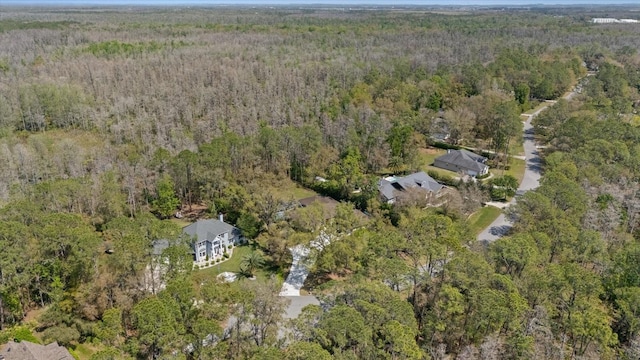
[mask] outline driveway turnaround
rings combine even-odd
[[[288,319],[293,319],[297,318],[300,314],[303,308],[308,305],[320,305],[320,303],[315,296],[289,296],[287,297],[290,301],[289,305],[285,311],[284,317]]]

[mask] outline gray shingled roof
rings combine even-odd
[[[391,200],[396,198],[395,191],[401,191],[418,186],[428,191],[435,193],[441,190],[444,186],[436,181],[424,172],[420,172],[412,174],[405,177],[397,177],[394,182],[383,179],[379,180],[378,187],[380,192],[386,199]]]
[[[218,235],[229,232],[229,239],[231,242],[235,238],[240,237],[240,230],[233,226],[216,219],[208,219],[206,220],[199,220],[196,222],[183,228],[183,232],[187,234],[191,237],[196,236],[197,240],[213,240]],[[152,242],[152,255],[158,256],[162,255],[163,251],[170,246],[170,241],[166,239],[157,239]]]
[[[233,226],[216,219],[209,219],[205,220],[199,220],[196,222],[183,228],[183,232],[192,237],[196,237],[198,241],[207,239],[212,240],[218,235],[229,232],[230,236],[230,239],[239,235],[239,230]]]
[[[391,182],[384,179],[381,179],[378,184],[378,187],[380,192],[386,199],[390,200],[395,198],[394,190],[395,190],[392,183]]]
[[[75,360],[66,348],[60,346],[55,342],[45,345],[40,345],[26,341],[16,342],[10,341],[0,352],[0,356],[4,356],[4,360]]]
[[[480,172],[487,166],[483,163],[487,160],[487,158],[466,150],[462,149],[463,150],[452,150],[448,151],[448,153],[436,158],[436,160],[456,165],[473,171]]]
[[[444,186],[439,183],[424,172],[418,172],[399,179],[397,181],[404,189],[410,188],[415,186],[419,186],[424,189],[435,193],[442,189]]]
[[[162,255],[163,251],[168,248],[170,244],[169,240],[165,239],[156,239],[158,240],[154,240],[152,244],[153,248],[152,250],[152,254],[157,256]]]

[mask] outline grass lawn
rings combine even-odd
[[[467,222],[472,233],[477,236],[480,232],[491,224],[501,213],[501,209],[491,206],[485,206],[473,214],[468,218]]]
[[[188,220],[184,219],[180,219],[173,217],[168,221],[170,221],[176,224],[181,228],[185,227],[192,224],[192,222]]]
[[[517,179],[519,184],[521,183],[524,176],[526,165],[526,161],[521,159],[511,158],[509,162],[510,167],[509,170],[505,171],[505,174],[511,175]]]
[[[510,158],[509,163],[509,170],[504,170],[500,169],[492,168],[490,170],[494,177],[500,177],[506,175],[510,175],[517,179],[519,184],[521,183],[524,176],[525,169],[526,165],[526,161],[521,159]]]
[[[421,163],[427,166],[431,166],[434,162],[435,158],[436,158],[446,153],[446,149],[432,148],[422,148],[418,151]]]
[[[523,142],[514,142],[510,145],[509,150],[509,154],[519,156],[524,156],[525,154]]]
[[[318,194],[309,189],[302,187],[296,183],[291,180],[287,178],[280,182],[278,187],[271,187],[270,190],[274,196],[287,200],[292,199],[297,200],[317,195]]]
[[[422,169],[426,172],[432,171],[438,173],[439,175],[451,177],[457,177],[460,175],[455,172],[433,166],[434,160],[438,157],[446,153],[446,149],[432,148],[421,148],[418,153],[420,158],[420,161],[422,165]]]
[[[80,360],[86,360],[90,359],[92,355],[102,349],[98,348],[97,349],[94,345],[87,343],[85,344],[78,344],[73,350],[73,354],[77,356]]]
[[[240,264],[243,257],[248,254],[252,252],[252,247],[247,245],[234,247],[232,256],[227,260],[209,268],[201,270],[195,270],[204,273],[211,273],[211,275],[216,276],[223,272],[231,272],[238,273],[240,270]]]
[[[242,260],[242,258],[253,251],[254,251],[254,246],[250,245],[242,245],[234,248],[232,256],[227,260],[208,268],[194,271],[198,273],[198,276],[209,277],[215,277],[223,272],[228,272],[239,273]],[[255,271],[255,277],[262,279],[267,279],[273,272],[266,268],[260,268]]]

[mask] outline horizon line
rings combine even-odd
[[[399,2],[388,0],[292,0],[239,0],[233,1],[223,0],[102,0],[5,0],[0,2],[0,7],[66,7],[70,6],[86,8],[97,7],[120,7],[125,6],[132,7],[180,7],[191,6],[204,7],[208,6],[215,7],[261,7],[284,6],[325,6],[358,7],[383,7],[387,8],[402,7],[431,7],[436,6],[453,7],[466,6],[489,7],[501,6],[508,7],[534,7],[565,6],[578,7],[583,6],[598,7],[621,6],[640,6],[637,0],[614,0],[606,2],[595,0],[557,0],[512,0],[507,4],[507,0],[433,0],[429,1],[419,0],[406,0]]]

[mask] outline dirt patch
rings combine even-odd
[[[316,293],[315,289],[325,283],[329,281],[343,281],[347,278],[349,274],[345,274],[344,277],[334,273],[324,274],[326,273],[319,274],[310,272],[303,286],[302,290],[306,291],[310,293]]]
[[[45,308],[39,308],[27,311],[22,323],[37,322],[37,318],[46,310],[46,306]]]
[[[193,221],[206,217],[206,215],[208,208],[205,204],[194,204],[190,206],[186,205],[183,205],[179,213],[181,214],[181,219],[185,219]]]
[[[327,275],[327,278],[331,280],[338,281],[342,281],[346,279],[347,277],[351,272],[351,271],[346,270],[344,271],[348,274],[342,275],[340,275],[335,273],[331,273]]]

